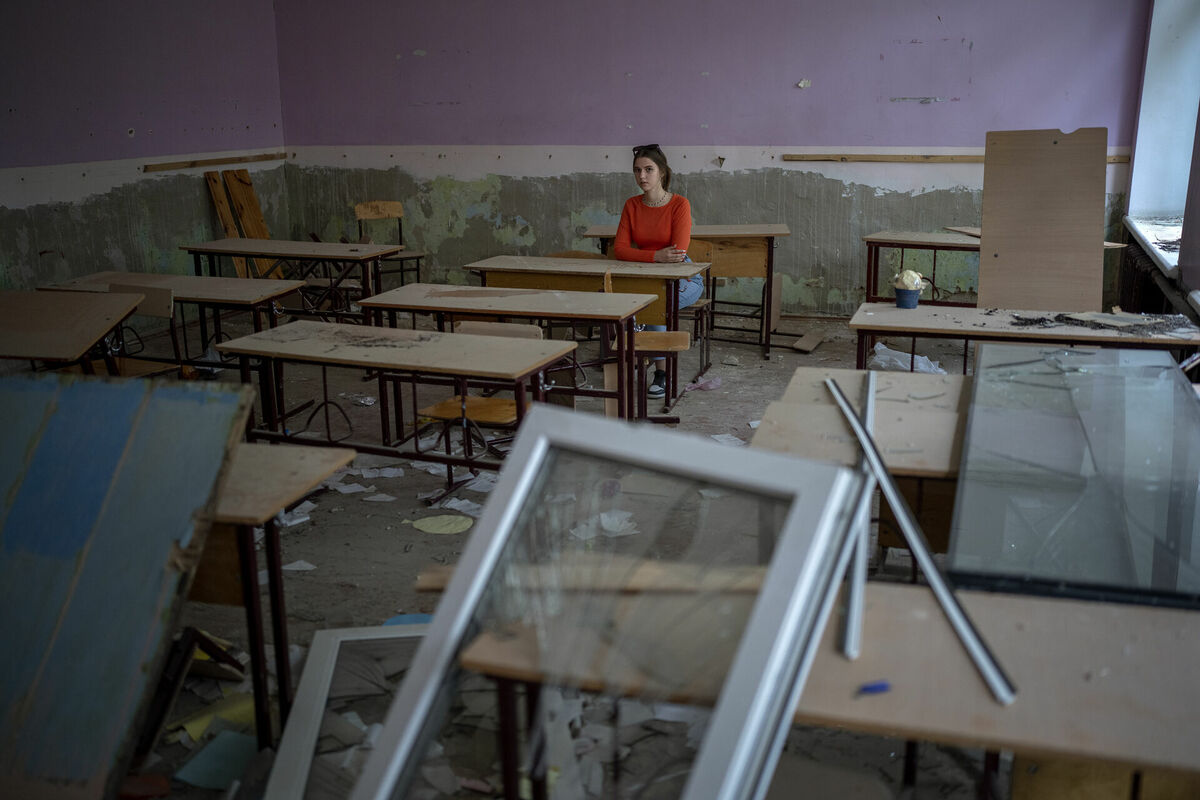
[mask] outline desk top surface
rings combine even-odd
[[[892,736],[928,739],[975,746],[1195,770],[1200,754],[1200,685],[1194,680],[1192,667],[1200,652],[1200,614],[1170,609],[962,591],[958,595],[980,631],[1019,689],[1014,703],[1004,708],[993,700],[926,586],[872,582],[867,585],[862,654],[852,662],[840,655],[837,620],[828,624],[796,713],[797,721],[846,727]],[[518,629],[511,635],[482,634],[462,652],[462,665],[479,672],[522,680],[543,680],[535,634],[529,629]],[[571,685],[600,690],[620,685],[646,686],[646,675],[612,673],[614,661],[596,657],[593,663],[610,663],[605,673],[571,675]],[[716,684],[726,672],[715,653],[708,673],[714,676],[712,685],[691,684],[686,700],[711,702],[721,687]],[[889,692],[860,696],[858,687],[882,680],[891,684]],[[755,593],[723,593],[724,604],[749,604]],[[671,603],[671,591],[662,593],[663,603]]]
[[[602,276],[606,273],[624,277],[641,277],[659,279],[682,279],[703,272],[709,268],[709,263],[678,263],[664,264],[595,259],[556,257],[542,257],[502,255],[466,264],[466,269],[484,272],[492,271],[505,272],[532,272],[594,276]]]
[[[227,353],[368,368],[388,369],[504,380],[518,380],[558,360],[576,348],[575,341],[538,340],[423,331],[332,323],[298,321],[219,344],[217,350]]]
[[[455,286],[413,283],[358,301],[363,308],[503,314],[618,321],[626,319],[657,300],[657,295],[489,287]]]
[[[979,236],[971,236],[958,230],[939,232],[883,231],[861,237],[863,241],[870,244],[911,247],[950,248],[979,250],[980,242]]]
[[[705,225],[694,225],[691,232],[691,238],[704,239],[780,237],[790,236],[790,230],[786,224],[753,223],[753,224]],[[593,225],[584,230],[583,236],[591,238],[607,238],[616,236],[617,225]]]
[[[961,332],[965,338],[975,340],[998,339],[1013,341],[1024,339],[1035,341],[1053,339],[1095,343],[1175,345],[1180,347],[1200,345],[1200,330],[1181,316],[1168,316],[1017,310],[920,305],[914,309],[899,309],[892,303],[865,303],[859,307],[849,324],[851,330],[889,333],[945,335]]]
[[[284,240],[241,238],[225,238],[201,243],[181,245],[180,249],[193,253],[252,257],[289,258],[305,260],[368,261],[385,257],[400,252],[403,248],[399,245],[367,244],[331,242],[312,242]]]
[[[74,292],[48,292],[0,290],[0,357],[60,361],[74,361],[84,356],[88,350],[134,311],[143,298],[142,294]]]
[[[876,396],[874,437],[888,469],[898,476],[948,478],[956,476],[959,468],[971,378],[957,375],[933,375],[917,373],[876,372]],[[855,407],[860,408],[866,371],[840,369],[798,368],[779,402],[770,403],[751,442],[754,447],[852,466],[856,465],[860,451],[858,441],[823,383],[826,378],[833,378]]]
[[[111,271],[102,271],[57,284],[51,288],[90,291],[106,291],[112,285],[171,289],[175,300],[184,302],[215,303],[234,305],[256,305],[290,293],[304,286],[304,281],[221,277]]]
[[[242,442],[235,447],[217,502],[215,521],[236,524],[260,525],[303,497],[340,468],[349,464],[357,454],[353,449],[294,445],[273,445]]]

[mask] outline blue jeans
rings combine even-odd
[[[700,297],[704,290],[704,280],[703,275],[695,275],[686,279],[681,279],[676,282],[676,287],[678,295],[678,308],[683,309],[695,303]],[[649,325],[645,325],[645,330],[656,331],[666,331],[666,325]]]

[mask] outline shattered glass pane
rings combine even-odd
[[[496,684],[489,676],[501,671],[516,681],[542,681],[530,690],[537,706],[530,714],[524,682],[516,693],[521,736],[519,769],[522,795],[532,797],[533,782],[543,778],[550,798],[679,796],[764,578],[772,547],[795,498],[777,498],[560,449],[552,450],[516,517],[513,532],[476,615],[458,666],[441,684],[441,711],[427,737],[432,742],[403,795],[428,800],[465,788],[487,793],[501,790],[502,768],[497,742],[501,718]]]
[[[1192,387],[1171,357],[1163,351],[1106,349],[1094,350],[992,344],[982,347],[964,448],[948,564],[951,574],[962,585],[1120,600],[1200,605],[1200,528],[1196,500],[1200,466],[1200,404]]]

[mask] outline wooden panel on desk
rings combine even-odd
[[[878,406],[897,403],[932,410],[967,412],[972,377],[959,375],[941,375],[911,372],[876,371],[876,400]],[[867,372],[862,370],[802,367],[796,369],[780,401],[787,403],[833,403],[832,397],[823,382],[827,378],[833,378],[855,408],[860,408],[862,388]]]
[[[241,236],[233,211],[229,203],[228,195],[219,173],[215,171],[208,171],[203,174],[225,237],[236,238]],[[233,257],[233,262],[237,276],[241,278],[247,278],[249,274],[247,267],[246,259],[241,257]]]
[[[1200,689],[1192,669],[1200,643],[1200,617],[1191,611],[972,591],[959,591],[960,599],[987,643],[1017,687],[1016,701],[1007,707],[995,703],[926,586],[870,583],[867,588],[862,655],[850,662],[840,653],[837,624],[828,624],[797,714],[803,720],[896,736],[920,738],[1015,751],[1195,770],[1200,732]],[[889,681],[891,691],[869,697],[858,694],[858,686],[883,679]]]
[[[222,171],[222,175],[244,237],[252,239],[270,239],[271,236],[264,219],[248,170],[247,169]],[[255,259],[256,277],[269,278],[283,278],[282,266],[267,259]]]
[[[936,410],[877,407],[874,438],[888,469],[896,474],[917,477],[946,477],[956,475],[961,454],[962,429],[965,425],[965,414]],[[840,410],[832,405],[807,405],[776,402],[769,405],[752,440],[753,447],[851,466],[857,462],[859,445]]]
[[[978,303],[980,307],[1081,311],[1101,310],[1103,282],[1103,222],[1104,218],[1107,132],[1106,128],[1081,128],[1069,134],[1056,130],[994,131],[987,133],[981,229]]]
[[[243,597],[236,527],[230,524],[214,523],[205,542],[188,596],[189,601],[236,606],[243,605]]]
[[[765,277],[768,245],[766,238],[730,238],[712,239],[705,237],[713,246],[713,265],[709,273],[716,277]]]
[[[612,275],[612,291],[616,293],[646,294],[651,292],[657,296],[655,301],[638,312],[637,317],[638,324],[646,324],[661,325],[666,323],[666,301],[662,294],[663,283],[662,279]]]

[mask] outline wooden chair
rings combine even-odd
[[[702,295],[697,301],[687,308],[680,310],[680,320],[691,320],[693,325],[693,336],[699,346],[700,364],[693,381],[698,380],[711,366],[711,348],[710,335],[713,325],[713,306],[711,297]],[[711,242],[692,239],[687,252],[693,262],[704,263],[712,263],[714,259],[714,249]]]
[[[483,428],[514,430],[520,417],[515,399],[505,397],[468,395],[465,380],[457,380],[457,394],[435,404],[418,409],[418,429],[413,438],[420,438],[420,417],[440,425],[439,443],[443,443],[447,455],[452,454],[453,446],[451,435],[454,427],[461,427],[463,449],[467,457],[472,457],[476,443],[498,458],[504,456],[496,447],[512,437],[488,440]],[[542,331],[538,325],[521,323],[481,322],[472,320],[455,323],[454,332],[498,337],[542,339]],[[452,466],[447,466],[447,494],[455,488]],[[430,501],[436,502],[444,494]]]
[[[687,331],[637,331],[634,335],[635,370],[636,374],[635,390],[638,397],[638,418],[643,419],[648,418],[648,405],[646,372],[646,362],[662,358],[677,358],[680,353],[687,352],[691,346],[691,334]],[[678,388],[672,380],[672,370],[668,369],[667,391],[663,399],[663,412],[668,412],[678,398]],[[678,421],[678,419],[669,420],[660,418],[654,421]]]
[[[359,242],[370,243],[371,239],[366,232],[364,223],[381,220],[395,220],[397,233],[396,243],[404,247],[403,234],[403,210],[402,203],[398,201],[367,201],[356,204],[355,212],[358,228]],[[415,282],[421,282],[421,266],[426,253],[406,250],[387,258],[383,262],[396,262],[399,266],[393,269],[381,269],[381,274],[399,274],[401,286],[405,284],[404,275],[410,273],[415,274]]]

